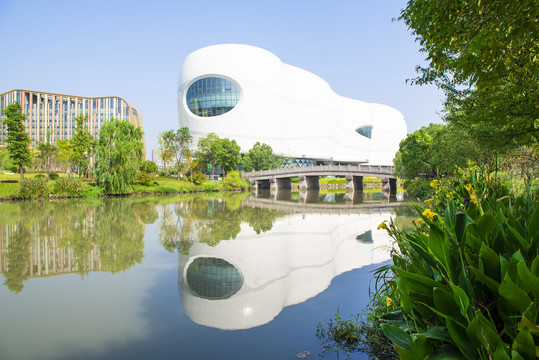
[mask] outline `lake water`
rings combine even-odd
[[[321,195],[317,192],[240,194],[176,196],[0,203],[0,348],[0,359],[298,359],[298,353],[308,354],[305,359],[319,358],[323,343],[315,336],[317,324],[330,318],[338,310],[344,316],[361,312],[367,303],[370,272],[389,259],[389,239],[385,231],[376,229],[381,222],[395,215],[396,204],[381,193],[351,194],[336,193]],[[322,358],[333,359],[338,355],[327,351]],[[360,353],[353,358],[365,358]]]

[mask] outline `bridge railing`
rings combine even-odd
[[[243,177],[257,177],[267,175],[271,175],[273,176],[283,174],[295,174],[311,172],[366,172],[392,175],[394,167],[392,166],[359,165],[346,165],[338,164],[336,165],[319,165],[303,166],[265,170],[247,172],[243,173]]]

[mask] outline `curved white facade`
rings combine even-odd
[[[178,112],[180,125],[189,127],[196,146],[198,138],[213,132],[219,136],[237,140],[242,152],[246,152],[258,141],[270,145],[278,156],[353,163],[367,163],[375,165],[391,165],[400,141],[406,136],[407,130],[403,115],[395,109],[385,105],[368,103],[343,97],[334,93],[328,83],[319,77],[302,69],[284,63],[275,55],[263,49],[251,46],[234,44],[224,44],[203,48],[190,54],[184,61],[178,83]],[[217,116],[204,117],[191,111],[186,101],[187,93],[196,81],[209,77],[225,79],[237,85],[240,91],[239,99],[234,107]],[[356,132],[360,128],[368,129],[372,127],[370,138]]]

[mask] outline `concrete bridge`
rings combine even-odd
[[[249,181],[256,189],[267,189],[276,190],[291,189],[291,178],[298,177],[300,181],[299,187],[300,191],[319,189],[319,176],[337,176],[346,178],[346,192],[363,191],[363,176],[380,178],[382,181],[382,190],[396,194],[397,189],[396,178],[393,174],[393,166],[352,165],[314,165],[308,166],[284,168],[247,172],[243,173],[243,177]]]

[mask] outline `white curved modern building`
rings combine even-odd
[[[403,115],[395,109],[385,105],[368,103],[340,96],[333,91],[327,82],[310,72],[284,63],[275,55],[263,49],[247,45],[223,44],[203,48],[190,54],[184,61],[178,83],[178,112],[180,126],[188,126],[197,145],[198,138],[213,132],[220,137],[235,139],[241,148],[241,152],[247,152],[257,141],[270,145],[278,156],[350,163],[366,163],[374,165],[391,165],[400,141],[406,136],[407,130]]]

